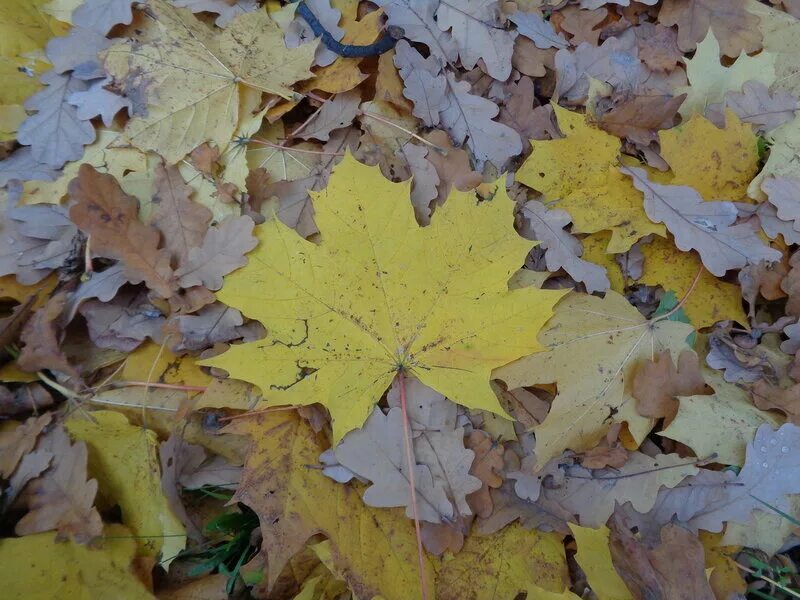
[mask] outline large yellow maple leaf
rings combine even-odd
[[[335,169],[327,189],[312,195],[322,242],[318,245],[306,240],[274,218],[257,229],[260,245],[250,255],[249,265],[227,277],[218,299],[266,325],[267,339],[235,346],[221,355],[200,363],[226,369],[232,377],[256,384],[264,391],[267,405],[322,403],[331,411],[335,440],[362,424],[400,368],[466,407],[505,414],[489,384],[491,370],[543,348],[535,338],[565,291],[543,291],[532,287],[510,290],[507,283],[536,243],[521,238],[513,229],[513,203],[499,184],[492,199],[483,201],[473,192],[454,191],[426,228],[418,226],[409,198],[410,182],[392,183],[384,178],[377,167],[366,167],[348,155]]]

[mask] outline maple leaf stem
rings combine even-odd
[[[411,504],[415,530],[418,556],[419,576],[422,596],[423,600],[428,600],[427,587],[425,578],[424,557],[416,497],[416,490],[414,472],[415,461],[413,455],[407,405],[406,387],[404,374],[401,368],[397,374],[403,420],[404,440],[405,446],[406,462],[408,467]]]

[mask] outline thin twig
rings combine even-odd
[[[135,387],[158,388],[162,389],[179,390],[193,392],[205,392],[208,387],[200,386],[194,386],[186,385],[136,381],[116,381],[109,384],[110,388]]]
[[[382,116],[359,109],[358,110],[358,114],[372,118],[389,126],[396,128],[424,144],[434,149],[441,154],[446,156],[448,152],[446,148],[443,148],[429,141],[408,129]],[[316,101],[323,103],[331,99],[325,99],[310,92],[306,94],[306,96]],[[296,133],[295,131],[292,135]]]
[[[710,460],[716,458],[717,454],[713,454],[705,458],[699,458],[693,461],[650,469],[636,472],[617,475],[601,476],[591,476],[573,475],[565,473],[565,477],[577,479],[602,480],[613,480],[624,479],[646,474],[688,466],[694,466],[705,463]]]
[[[791,589],[776,581],[771,578],[745,566],[734,560],[733,562],[742,570],[759,578],[776,587],[786,593],[796,598],[800,598],[800,592]]]
[[[415,463],[412,446],[409,420],[407,408],[407,401],[405,379],[402,369],[397,374],[403,419],[404,439],[406,460],[408,471],[411,505],[415,529],[418,555],[420,587],[423,600],[428,600],[428,592],[426,583],[424,563],[424,553],[423,549],[416,497],[415,474]]]
[[[295,410],[299,407],[293,406],[288,406],[286,407],[272,407],[251,411],[241,414],[219,418],[218,420],[221,422],[231,421],[236,419],[247,418],[261,414],[273,412]]]
[[[278,144],[268,141],[255,138],[249,138],[250,143],[260,144],[265,146],[290,152],[295,152],[309,154],[331,156],[344,156],[344,153],[340,152],[331,152],[311,150],[285,146],[286,140],[282,144]]]

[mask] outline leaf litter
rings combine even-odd
[[[0,10],[0,363],[0,571],[8,597],[351,599],[683,599],[788,598],[800,595],[796,527],[800,513],[800,332],[800,202],[797,42],[799,5],[792,1],[653,0],[641,1],[306,0],[303,4],[250,0],[8,0]]]

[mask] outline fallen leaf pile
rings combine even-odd
[[[800,126],[800,2],[793,0],[107,0],[5,0],[0,7],[0,569],[4,598],[422,600],[725,600],[800,597]]]

